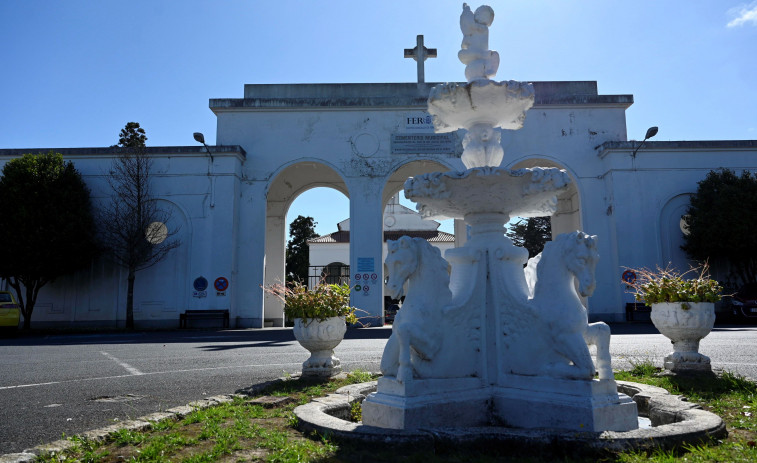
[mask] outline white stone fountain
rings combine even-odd
[[[470,238],[463,247],[447,251],[446,260],[424,240],[405,237],[389,243],[387,294],[399,298],[407,282],[407,297],[395,320],[392,334],[384,351],[377,391],[363,401],[363,424],[396,429],[498,425],[528,428],[547,428],[583,431],[626,431],[638,428],[636,403],[618,391],[610,366],[609,329],[604,323],[589,324],[586,311],[577,292],[574,279],[582,296],[590,296],[594,289],[594,272],[597,260],[596,237],[578,231],[556,237],[539,256],[529,260],[527,250],[515,246],[504,234],[504,225],[512,216],[529,217],[550,215],[556,211],[557,195],[567,189],[571,181],[566,172],[555,168],[507,169],[499,167],[504,155],[500,142],[501,129],[519,130],[534,99],[533,87],[526,82],[493,82],[499,63],[499,54],[488,49],[488,29],[495,15],[490,6],[481,6],[474,12],[464,3],[460,22],[464,37],[458,57],[466,67],[467,84],[444,84],[431,90],[428,105],[437,133],[466,129],[462,160],[467,169],[462,172],[431,173],[406,180],[405,196],[415,202],[423,217],[464,219],[470,227]],[[597,363],[593,363],[588,344],[597,345]]]

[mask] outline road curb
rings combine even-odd
[[[187,405],[175,407],[162,412],[156,412],[134,419],[77,434],[76,436],[89,440],[98,441],[103,441],[113,434],[122,430],[141,431],[149,429],[159,422],[170,419],[177,420],[183,418],[191,412],[230,402],[236,397],[246,397],[246,394],[225,394],[191,402]],[[74,441],[67,439],[62,439],[53,442],[36,446],[19,453],[0,455],[0,463],[23,463],[32,462],[42,455],[61,453],[76,445]]]
[[[255,395],[270,386],[287,380],[296,379],[300,375],[294,375],[288,378],[280,378],[260,383],[238,390],[232,394],[223,394],[190,402],[186,405],[174,407],[163,412],[156,412],[131,420],[126,421],[74,435],[88,440],[101,441],[107,440],[111,435],[125,429],[135,431],[141,431],[149,429],[159,422],[170,419],[179,420],[196,410],[200,410],[232,401],[238,397],[243,398]],[[0,463],[24,463],[33,462],[40,456],[44,455],[61,453],[76,445],[76,442],[67,438],[36,446],[19,453],[0,454]]]
[[[107,440],[110,435],[125,429],[136,431],[147,430],[159,422],[170,419],[178,420],[183,418],[191,412],[230,402],[237,398],[249,397],[257,394],[267,387],[287,380],[296,379],[300,375],[293,375],[287,378],[280,378],[260,383],[239,390],[231,394],[224,394],[194,401],[185,405],[174,407],[163,412],[156,412],[131,420],[125,421],[104,427],[80,433],[75,435],[84,439],[99,441]],[[62,439],[36,446],[19,453],[0,454],[0,463],[24,463],[33,462],[41,455],[62,453],[77,444],[69,439]]]

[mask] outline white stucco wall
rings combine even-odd
[[[231,288],[221,297],[212,288],[213,280],[222,276],[232,281],[235,272],[236,202],[240,169],[245,154],[237,148],[216,148],[215,161],[211,167],[207,154],[197,147],[150,148],[153,161],[153,194],[158,200],[159,207],[171,213],[171,225],[179,227],[177,237],[183,244],[170,252],[164,261],[137,273],[135,283],[134,315],[137,326],[178,327],[178,314],[188,309],[230,309],[235,288]],[[94,260],[89,268],[72,275],[65,276],[47,285],[40,291],[32,322],[35,327],[56,326],[60,324],[102,326],[123,326],[126,306],[126,271],[112,263],[105,255]],[[64,160],[73,162],[89,188],[94,207],[107,203],[110,190],[104,180],[116,151],[112,149],[57,149],[64,154]],[[193,297],[192,281],[203,275],[210,283],[206,298]],[[30,149],[26,150],[0,150],[0,167],[21,152],[45,152],[49,150]]]

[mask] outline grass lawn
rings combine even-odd
[[[346,385],[372,380],[366,372],[352,372],[346,378],[319,383],[300,379],[280,382],[261,392],[260,396],[289,397],[294,400],[271,408],[251,403],[251,398],[237,398],[232,402],[193,412],[180,420],[162,421],[146,431],[119,431],[106,442],[94,442],[71,437],[76,446],[60,455],[48,455],[38,460],[48,462],[128,462],[233,462],[254,461],[277,462],[446,462],[486,462],[597,461],[596,457],[512,454],[507,448],[439,449],[435,451],[413,448],[368,447],[363,444],[334,442],[323,436],[303,434],[296,429],[295,407]],[[641,363],[628,372],[618,372],[617,379],[655,385],[684,396],[722,417],[728,426],[729,438],[713,445],[686,448],[676,452],[628,453],[606,456],[600,461],[615,462],[657,461],[662,462],[757,462],[757,417],[757,384],[728,373],[706,380],[654,376],[657,371],[650,363]]]

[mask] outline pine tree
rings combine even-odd
[[[306,284],[308,280],[309,260],[309,249],[307,241],[316,237],[315,226],[317,224],[312,217],[307,217],[299,215],[290,225],[289,233],[290,238],[287,244],[286,253],[286,281],[298,281]]]
[[[512,225],[506,234],[513,242],[517,246],[525,247],[529,253],[529,258],[534,257],[542,251],[546,242],[551,240],[551,221],[550,217],[532,217],[534,218],[523,219],[519,220],[516,224]]]

